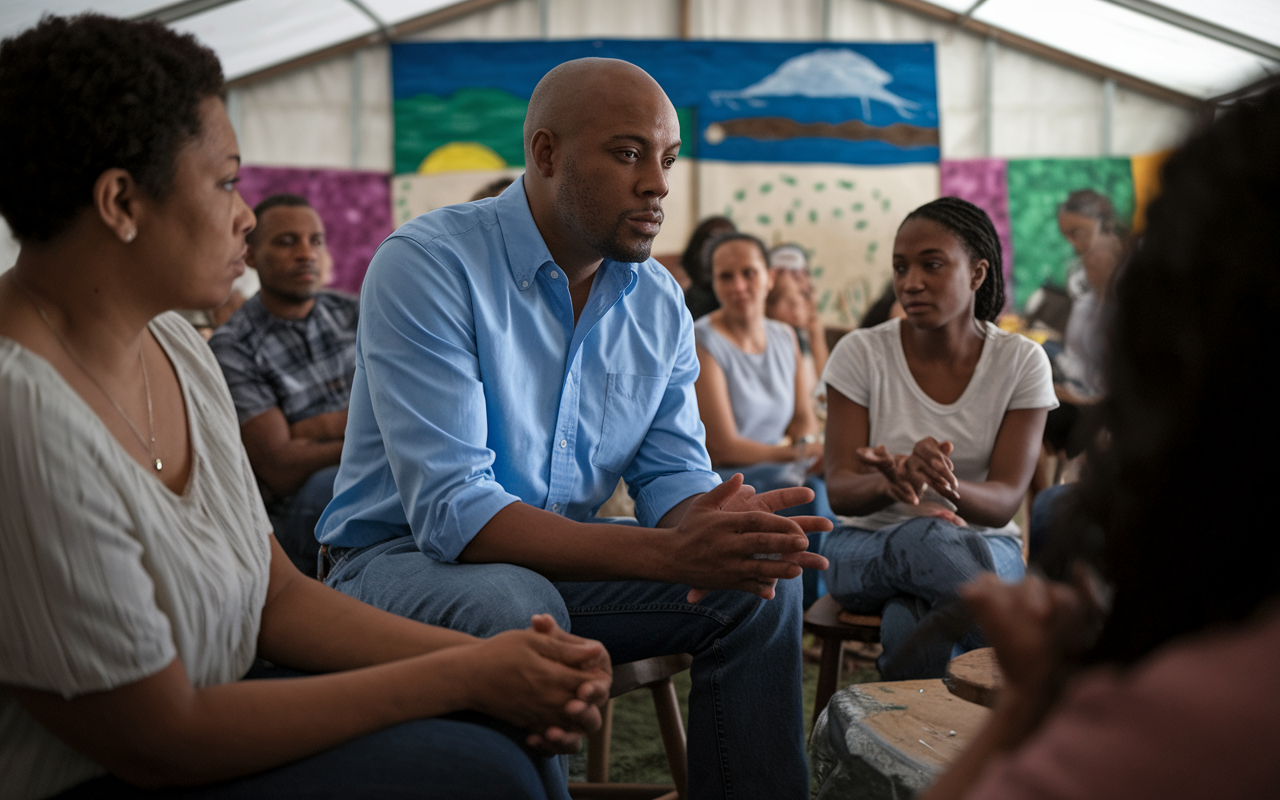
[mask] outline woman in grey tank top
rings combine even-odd
[[[738,472],[759,492],[794,486],[807,486],[815,492],[815,501],[782,512],[788,515],[820,515],[835,520],[826,499],[825,484],[820,476],[822,447],[818,441],[819,425],[811,398],[813,388],[800,366],[800,353],[795,333],[789,326],[765,317],[765,301],[772,284],[766,248],[758,238],[744,233],[728,233],[710,241],[703,263],[710,265],[712,286],[722,307],[694,322],[700,372],[696,388],[701,418],[706,430],[706,445],[714,468],[726,479]],[[806,606],[821,593],[819,575],[805,571]],[[812,549],[820,548],[822,535],[814,535]]]

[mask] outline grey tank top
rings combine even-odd
[[[729,397],[738,434],[748,439],[767,444],[776,444],[783,436],[794,415],[796,367],[794,334],[786,324],[765,318],[766,336],[766,351],[760,354],[746,353],[713,328],[709,315],[697,320],[694,325],[696,342],[713,357],[726,376]]]

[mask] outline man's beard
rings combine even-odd
[[[653,239],[642,237],[633,242],[626,242],[622,233],[631,215],[645,212],[650,209],[634,209],[621,212],[608,232],[603,234],[598,230],[594,230],[586,223],[592,214],[593,202],[585,181],[581,179],[571,159],[565,159],[565,178],[557,189],[556,203],[561,219],[565,220],[575,236],[604,258],[623,263],[638,263],[646,261],[650,257]]]

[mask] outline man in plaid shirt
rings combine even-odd
[[[355,360],[358,300],[345,294],[321,290],[326,252],[323,223],[305,199],[296,195],[280,194],[264,199],[255,209],[258,224],[249,235],[246,263],[258,270],[262,287],[211,337],[210,344],[224,372],[239,417],[243,442],[282,547],[305,574],[315,574],[318,546],[314,533],[315,524],[331,498],[342,449]]]

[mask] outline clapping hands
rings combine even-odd
[[[954,503],[960,500],[959,485],[950,456],[954,447],[950,441],[938,441],[931,437],[926,437],[915,444],[912,453],[905,455],[891,453],[883,446],[857,448],[857,456],[866,464],[880,471],[888,481],[888,493],[895,501],[914,506],[920,504],[925,488],[931,488],[940,496]]]

